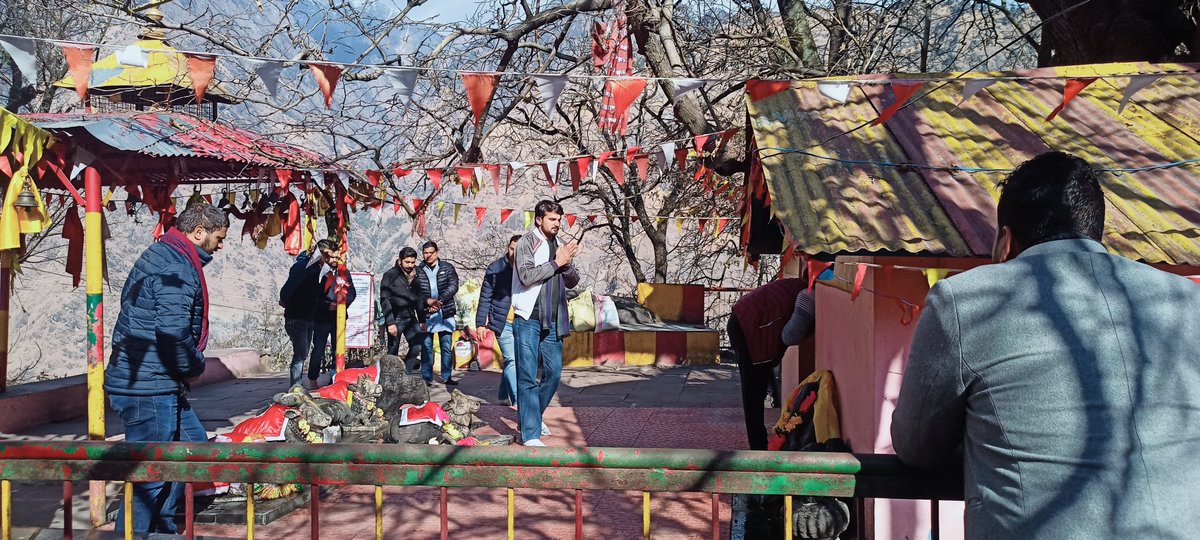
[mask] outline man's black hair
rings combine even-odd
[[[548,213],[553,213],[561,215],[565,214],[563,207],[559,203],[549,200],[540,200],[535,207],[535,217],[538,218],[544,217]]]
[[[327,250],[331,250],[336,251],[338,247],[337,242],[331,239],[325,238],[327,239],[322,239],[317,242],[318,249]]]
[[[408,258],[417,258],[418,255],[415,249],[406,246],[399,251],[398,258],[402,260]]]
[[[436,251],[440,251],[436,242],[431,240],[425,242],[422,246],[421,250],[423,251],[430,248],[434,249]]]
[[[1014,241],[1023,249],[1045,242],[1066,239],[1089,239],[1100,241],[1103,235],[1105,216],[1105,200],[1095,170],[1083,159],[1062,152],[1054,151],[1042,154],[1022,164],[1002,182],[1002,190],[997,209],[997,220],[1000,227],[1007,226],[1011,229]]]
[[[523,236],[519,234],[515,234],[510,237],[509,242],[510,243],[516,242],[520,240]]]

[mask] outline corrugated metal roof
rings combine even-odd
[[[747,98],[755,139],[772,197],[773,210],[794,238],[797,248],[810,253],[902,252],[971,257],[989,257],[992,242],[998,185],[1007,173],[945,171],[872,165],[882,162],[976,169],[1009,169],[1045,151],[1060,150],[1081,156],[1100,168],[1132,168],[1200,158],[1200,85],[1195,76],[1167,76],[1138,94],[1121,116],[1117,114],[1126,79],[1100,79],[1086,90],[1053,122],[1043,120],[1062,99],[1062,79],[998,81],[959,107],[964,81],[955,81],[904,108],[884,126],[859,126],[876,118],[890,93],[882,85],[858,85],[844,106],[820,95],[814,82],[795,82],[790,89],[755,102]],[[1116,253],[1153,263],[1200,265],[1200,167],[1182,167],[1145,172],[1101,175],[1108,205],[1105,244]],[[1109,64],[1017,72],[973,74],[969,77],[1083,77],[1108,74],[1175,72],[1196,72],[1196,65]]]
[[[233,163],[283,169],[316,169],[325,167],[328,160],[315,153],[290,145],[274,141],[250,131],[176,112],[119,112],[82,115],[30,115],[25,117],[33,124],[54,133],[72,134],[81,130],[115,150],[139,153],[156,157],[208,158]]]

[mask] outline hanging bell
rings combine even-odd
[[[24,208],[29,209],[38,207],[36,199],[33,193],[28,190],[22,190],[17,196],[13,204],[17,208]]]

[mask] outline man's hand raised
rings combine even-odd
[[[576,241],[572,241],[556,251],[555,263],[560,267],[568,266],[580,252],[581,248]]]

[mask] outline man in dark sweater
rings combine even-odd
[[[381,281],[380,302],[382,307],[387,337],[387,350],[389,355],[397,355],[399,351],[400,337],[404,338],[409,346],[404,360],[406,372],[411,375],[419,372],[424,338],[422,328],[426,319],[426,310],[416,283],[417,251],[410,247],[405,247],[400,251],[395,265],[384,274]]]
[[[326,363],[325,353],[327,344],[333,343],[336,351],[337,335],[337,269],[340,255],[337,243],[329,239],[323,239],[317,243],[324,264],[320,271],[319,292],[313,315],[313,346],[310,357],[308,376],[310,387],[315,388],[319,377]],[[356,300],[356,290],[352,280],[347,279],[346,302],[347,307]]]
[[[502,404],[517,404],[515,342],[513,331],[512,296],[513,264],[516,246],[522,235],[514,235],[510,237],[506,254],[489,265],[485,273],[476,314],[476,338],[482,340],[486,331],[494,333],[502,354],[502,376],[499,386],[499,399]]]
[[[279,305],[284,308],[285,328],[292,345],[293,353],[290,365],[290,384],[294,385],[302,382],[305,361],[308,359],[313,337],[313,317],[321,292],[320,288],[321,256],[314,253],[316,245],[307,252],[299,254],[291,268],[287,279],[279,293]]]

